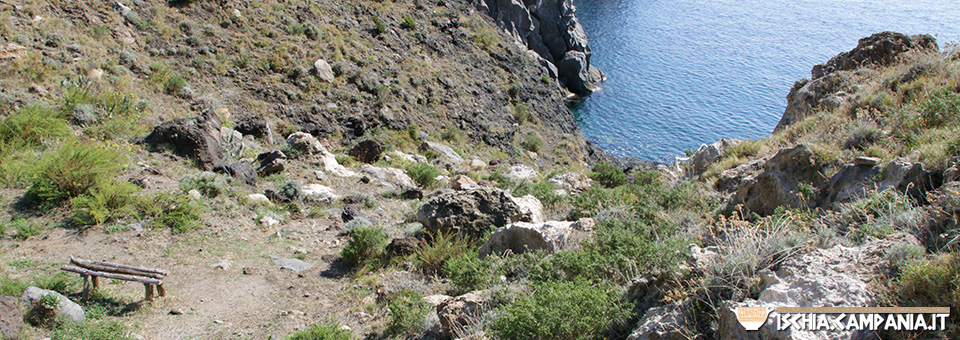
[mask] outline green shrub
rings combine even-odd
[[[477,252],[466,252],[458,256],[452,257],[445,262],[442,271],[444,277],[450,279],[451,283],[455,290],[455,295],[463,294],[471,291],[484,289],[496,282],[498,277],[496,273],[494,260],[490,257],[482,260],[478,258]]]
[[[27,193],[40,207],[51,207],[74,197],[89,194],[90,189],[103,182],[108,182],[113,180],[112,176],[117,173],[120,167],[116,161],[122,157],[116,150],[99,144],[91,143],[71,142],[62,145],[57,151],[44,154],[43,158],[38,161],[38,169],[34,180]]]
[[[895,303],[904,307],[949,307],[951,311],[960,310],[960,253],[946,253],[935,259],[923,261],[914,261],[902,268],[902,275],[892,286],[891,296]],[[955,339],[960,333],[960,321],[956,318],[948,318],[947,330],[938,337],[934,336],[929,338],[944,338]]]
[[[382,34],[386,32],[387,30],[385,25],[378,16],[374,16],[373,19],[374,25],[375,25],[374,29],[377,34]]]
[[[415,29],[417,26],[416,22],[412,17],[408,16],[404,16],[403,18],[403,22],[401,25],[402,28],[407,29]]]
[[[173,75],[168,77],[164,82],[164,93],[171,95],[175,95],[179,93],[182,89],[186,87],[186,82],[181,76],[177,75]]]
[[[404,290],[390,298],[389,308],[390,312],[390,318],[386,326],[386,334],[400,338],[412,338],[417,335],[423,333],[425,317],[429,310],[428,304],[424,301],[422,296],[417,292],[408,290]]]
[[[341,252],[341,257],[345,263],[355,268],[361,268],[369,264],[373,264],[381,259],[384,253],[387,243],[386,236],[381,228],[375,227],[357,227],[352,231],[350,240]]]
[[[532,152],[539,152],[542,146],[543,142],[541,138],[535,132],[531,131],[526,134],[524,141],[522,141],[521,146],[525,149]]]
[[[45,228],[45,226],[40,224],[31,223],[25,219],[20,218],[15,220],[11,221],[10,225],[17,231],[14,237],[21,240],[25,240],[30,238],[41,234]]]
[[[192,190],[196,190],[206,197],[214,198],[222,194],[228,194],[232,192],[231,178],[222,174],[218,174],[211,172],[206,171],[183,177],[180,181],[179,188],[185,192]]]
[[[422,187],[433,187],[439,183],[434,179],[440,175],[439,169],[427,163],[414,163],[406,166],[405,169],[407,175]]]
[[[617,287],[606,283],[591,284],[583,279],[575,282],[564,282],[560,281],[546,282],[534,285],[533,294],[521,296],[514,302],[503,307],[501,317],[493,323],[494,332],[502,339],[602,339],[611,327],[629,315],[629,308],[620,302],[620,292]]]
[[[132,215],[136,212],[135,201],[140,188],[127,182],[115,181],[102,181],[89,190],[89,194],[76,197],[71,199],[70,203],[73,213],[71,220],[77,226],[97,225]]]
[[[325,324],[316,324],[310,327],[296,332],[285,338],[285,340],[349,340],[354,339],[352,332],[340,329],[335,323],[327,323]]]
[[[625,184],[627,178],[622,169],[614,165],[606,163],[597,163],[592,167],[592,171],[587,176],[606,187],[616,187]]]
[[[77,339],[90,340],[113,340],[134,339],[133,332],[126,326],[119,321],[109,320],[86,320],[81,322],[63,321],[58,324],[51,336],[51,340],[73,340]]]
[[[960,94],[950,91],[945,89],[932,95],[925,101],[921,103],[920,118],[922,124],[926,127],[937,127],[949,124],[955,124],[960,116]]]
[[[426,244],[418,249],[415,255],[415,261],[419,268],[426,273],[431,274],[435,274],[440,272],[447,260],[461,255],[469,251],[470,245],[467,239],[456,233],[447,233],[439,232],[437,233],[427,233],[426,238]]]
[[[80,285],[80,280],[77,275],[61,271],[57,271],[54,275],[42,275],[34,279],[33,286],[44,289],[55,291],[61,294],[66,295],[72,294]]]
[[[522,125],[527,122],[532,120],[532,115],[529,110],[528,106],[522,103],[518,103],[514,105],[513,115],[518,124]]]
[[[169,228],[175,234],[181,233],[196,229],[202,226],[199,220],[203,207],[188,196],[164,192],[151,195],[143,196],[136,202],[138,209],[144,217],[152,218],[153,226],[160,228]]]
[[[17,279],[6,277],[2,277],[0,280],[0,295],[2,295],[18,297],[22,296],[23,292],[30,286],[30,284]]]
[[[52,110],[44,108],[38,105],[30,105],[10,115],[0,123],[0,142],[4,153],[14,151],[11,149],[38,148],[44,146],[45,142],[49,142],[72,137],[72,132],[61,115]]]
[[[446,125],[441,133],[441,138],[446,141],[454,143],[462,143],[464,140],[461,130],[453,125]]]

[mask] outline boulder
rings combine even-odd
[[[592,180],[583,174],[566,172],[564,173],[557,174],[548,179],[549,183],[553,184],[556,189],[574,193],[589,189],[592,185]]]
[[[393,168],[381,168],[367,164],[361,166],[360,170],[362,174],[390,183],[394,184],[400,187],[409,187],[416,186],[412,179],[408,176],[404,170]]]
[[[406,186],[401,188],[400,195],[401,199],[411,200],[415,199],[418,200],[423,198],[423,190],[416,186]]]
[[[339,164],[337,160],[336,161],[336,156],[329,152],[323,152],[322,154],[321,161],[326,172],[338,177],[353,177],[358,175],[356,173]]]
[[[789,208],[812,207],[816,206],[818,190],[826,185],[827,181],[822,174],[822,165],[817,162],[812,151],[806,145],[802,144],[795,147],[781,150],[773,157],[764,163],[762,172],[756,175],[745,178],[734,195],[729,208],[733,209],[736,205],[742,204],[746,213],[756,213],[762,215],[768,215],[773,213],[777,207],[783,206]]]
[[[272,174],[279,173],[283,171],[285,167],[287,156],[281,151],[277,150],[272,152],[262,153],[257,156],[257,160],[260,165],[256,171],[259,176],[268,176]]]
[[[249,185],[256,185],[257,181],[257,171],[249,164],[241,162],[236,162],[228,165],[222,165],[214,167],[211,171],[218,173],[226,174],[236,179]]]
[[[708,167],[712,164],[731,146],[738,144],[741,141],[727,139],[725,138],[709,145],[703,144],[691,158],[691,170],[693,176],[697,176],[706,171]]]
[[[466,326],[470,325],[472,321],[481,316],[484,308],[490,302],[491,296],[490,291],[485,290],[470,292],[453,298],[445,300],[435,307],[442,326],[442,332],[452,339],[462,338],[463,334],[457,334],[457,330],[463,329]]]
[[[683,301],[677,301],[663,306],[651,308],[647,310],[627,339],[630,340],[684,340],[695,338],[695,334],[690,334],[689,326],[694,322],[691,314],[689,301],[685,300]]]
[[[353,220],[358,220],[371,221],[370,217],[362,212],[361,210],[353,206],[347,205],[343,210],[341,214],[341,218],[344,223],[349,222]]]
[[[391,241],[387,247],[387,252],[392,256],[402,256],[415,253],[420,248],[422,244],[421,240],[417,238],[412,236],[407,236],[409,237],[396,238]]]
[[[25,290],[20,299],[20,306],[26,310],[23,320],[35,325],[41,325],[48,321],[61,316],[73,321],[78,322],[85,320],[85,312],[80,306],[57,292],[36,287],[31,286]],[[55,309],[51,310],[41,304],[41,299],[45,296],[51,296],[58,301],[58,305]]]
[[[893,161],[885,166],[876,182],[877,190],[882,190],[888,188],[893,188],[901,193],[905,193],[921,204],[926,204],[927,202],[926,192],[939,188],[943,183],[944,176],[942,172],[937,170],[926,170],[923,163],[914,163],[898,161]]]
[[[849,203],[862,198],[866,196],[868,190],[874,189],[872,184],[874,178],[880,171],[880,167],[865,165],[849,164],[843,166],[830,180],[825,189],[821,200],[819,206],[827,208],[833,208],[842,203]]]
[[[551,253],[563,250],[578,249],[582,241],[592,236],[594,224],[592,219],[586,218],[575,222],[569,221],[551,221],[534,223],[528,222],[516,222],[500,228],[493,232],[479,250],[481,258],[493,254],[516,254],[539,250],[544,250]]]
[[[515,182],[524,181],[530,181],[535,180],[538,176],[537,171],[531,167],[526,165],[521,164],[519,165],[511,165],[503,175],[503,176]]]
[[[240,117],[236,120],[234,129],[244,135],[249,135],[258,138],[265,138],[271,134],[270,128],[266,119],[261,116],[254,114],[248,114]]]
[[[208,171],[219,165],[223,164],[225,150],[219,139],[220,130],[222,123],[215,113],[206,109],[200,116],[192,118],[182,118],[169,121],[155,127],[149,135],[144,138],[144,142],[154,146],[169,145],[177,154],[194,160],[198,167]]]
[[[310,184],[303,186],[303,194],[305,198],[309,201],[309,200],[325,202],[331,202],[339,198],[339,197],[332,188],[319,184]]]
[[[325,60],[321,59],[317,59],[314,64],[313,73],[320,79],[326,82],[331,83],[335,80],[335,76],[331,66]]]
[[[757,331],[746,331],[736,318],[736,307],[743,306],[747,307],[818,306],[855,307],[872,306],[876,304],[875,295],[869,286],[884,280],[889,268],[889,261],[886,252],[898,243],[893,241],[883,240],[875,240],[856,247],[849,248],[838,245],[828,249],[820,249],[785,260],[776,272],[768,272],[763,275],[765,288],[761,292],[757,300],[749,299],[742,302],[725,301],[719,311],[719,336],[724,339],[823,339],[823,332],[817,331],[775,330],[778,314],[774,311],[768,317],[768,322]],[[831,333],[831,338],[842,339],[852,339],[869,338],[868,332],[847,331]]]
[[[378,142],[373,140],[366,140],[359,143],[348,152],[348,154],[358,161],[369,164],[380,160],[384,149],[382,145]]]
[[[595,91],[596,86],[589,82],[590,77],[588,57],[585,52],[571,50],[566,52],[562,59],[558,62],[557,69],[560,82],[566,86],[573,93],[583,96],[588,95]]]
[[[296,132],[287,137],[286,142],[291,149],[307,155],[312,155],[326,152],[326,150],[315,137],[308,133],[302,132]]]
[[[439,143],[427,141],[422,144],[420,148],[421,152],[432,151],[439,153],[440,157],[444,162],[456,165],[462,164],[465,160],[450,147],[446,145]]]
[[[502,190],[493,188],[481,188],[477,189],[458,191],[442,194],[432,198],[421,206],[417,213],[418,221],[424,225],[428,230],[435,233],[441,231],[453,231],[475,236],[480,236],[491,227],[501,227],[514,222],[534,222],[543,221],[542,206],[535,197],[530,196],[522,200],[513,197]]]
[[[308,269],[312,267],[312,264],[299,259],[293,258],[287,258],[278,256],[270,255],[269,257],[274,261],[274,265],[278,266],[282,269],[286,269],[291,270],[295,272],[300,272]]]
[[[723,171],[720,175],[716,183],[715,187],[718,191],[726,193],[732,192],[738,189],[745,179],[757,175],[762,169],[767,159],[758,159],[738,166],[734,168]]]
[[[464,190],[475,189],[479,188],[479,185],[469,177],[465,175],[458,175],[458,176],[450,180],[450,187],[457,190]]]
[[[5,340],[16,340],[20,338],[20,334],[23,326],[23,316],[16,298],[11,296],[0,296],[0,337]]]
[[[250,194],[246,196],[248,197],[247,198],[250,203],[259,204],[267,204],[271,203],[270,199],[265,195],[263,194]]]

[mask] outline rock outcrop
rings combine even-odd
[[[471,190],[464,190],[447,193],[434,197],[422,205],[417,213],[418,221],[423,224],[426,229],[432,232],[458,232],[473,236],[480,236],[491,227],[501,227],[514,222],[538,222],[543,221],[542,206],[535,197],[528,195],[520,199],[514,197],[499,189],[491,188],[480,188]]]
[[[572,92],[579,95],[588,95],[596,89],[592,81],[602,81],[604,76],[600,70],[590,64],[591,51],[588,45],[586,35],[575,14],[576,10],[572,0],[548,0],[536,2],[527,2],[516,0],[484,0],[479,2],[479,6],[491,16],[501,28],[513,37],[518,45],[532,51],[537,61],[559,80],[561,84]]]
[[[775,129],[775,132],[801,120],[822,106],[837,107],[847,100],[857,89],[856,84],[849,83],[848,79],[842,75],[840,71],[851,71],[859,69],[865,66],[885,66],[895,62],[899,56],[913,50],[938,50],[938,46],[934,37],[927,35],[908,36],[900,33],[890,32],[882,32],[860,39],[857,47],[850,51],[841,53],[822,64],[815,65],[812,70],[810,80],[805,79],[797,82],[787,96],[787,106],[783,115]]]
[[[874,296],[869,287],[871,283],[882,278],[889,264],[886,253],[896,242],[879,239],[857,247],[849,248],[840,245],[827,249],[820,249],[785,261],[775,273],[767,272],[764,276],[765,289],[761,292],[758,300],[749,299],[742,302],[725,302],[719,312],[720,316],[718,335],[724,339],[823,339],[823,332],[812,331],[777,330],[775,321],[778,316],[776,312],[770,313],[767,323],[757,331],[746,331],[737,320],[735,309],[740,306],[753,307],[808,306],[845,306],[856,307],[871,306],[875,304]],[[830,338],[845,339],[870,338],[867,333],[850,330],[833,333]],[[913,239],[908,242],[917,242]]]
[[[712,144],[707,145],[707,144],[702,145],[695,154],[691,157],[692,173],[693,177],[699,175],[706,171],[708,167],[716,161],[726,150],[728,148],[739,143],[741,141],[728,139],[724,138]]]
[[[577,221],[551,221],[535,223],[525,222],[516,222],[500,228],[492,233],[479,250],[480,257],[485,257],[492,254],[516,254],[539,250],[544,250],[551,253],[563,250],[579,248],[582,241],[590,237],[593,232],[594,221],[588,217]]]
[[[810,148],[802,144],[791,148],[782,150],[764,163],[762,173],[744,178],[731,202],[734,205],[742,204],[746,213],[756,213],[762,215],[768,215],[773,213],[777,207],[783,206],[789,208],[811,207],[816,205],[818,194],[817,190],[825,186],[827,180],[822,173],[822,164],[819,164]]]
[[[222,122],[213,111],[205,110],[200,116],[192,118],[182,118],[169,121],[155,127],[151,134],[145,137],[144,141],[152,146],[169,145],[175,153],[194,160],[201,169],[208,171],[219,165],[223,165],[225,149],[219,139]]]
[[[474,291],[466,294],[445,300],[438,305],[436,310],[439,317],[443,333],[454,339],[458,339],[471,334],[459,334],[458,331],[465,328],[472,323],[476,323],[476,319],[480,316],[483,311],[484,306],[488,304],[492,294],[488,291]]]

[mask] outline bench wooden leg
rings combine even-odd
[[[149,284],[144,284],[145,290],[145,299],[146,301],[150,301],[153,299],[154,295],[153,289],[153,285]]]
[[[90,288],[91,281],[90,283],[90,276],[88,275],[82,275],[83,281],[84,281],[83,285],[82,296],[86,300],[89,296]]]
[[[165,297],[166,295],[165,288],[164,288],[162,283],[156,286],[158,294],[161,297]]]
[[[93,276],[91,277],[92,281],[92,290],[96,290],[99,289],[100,285],[98,276]]]

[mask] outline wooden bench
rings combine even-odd
[[[120,280],[138,282],[143,284],[145,288],[145,300],[152,300],[154,296],[154,286],[160,298],[166,295],[162,280],[169,273],[163,270],[108,262],[83,260],[71,257],[70,262],[73,265],[64,265],[59,269],[80,274],[84,281],[82,294],[85,298],[88,297],[90,292],[99,288],[99,278],[101,277]]]

